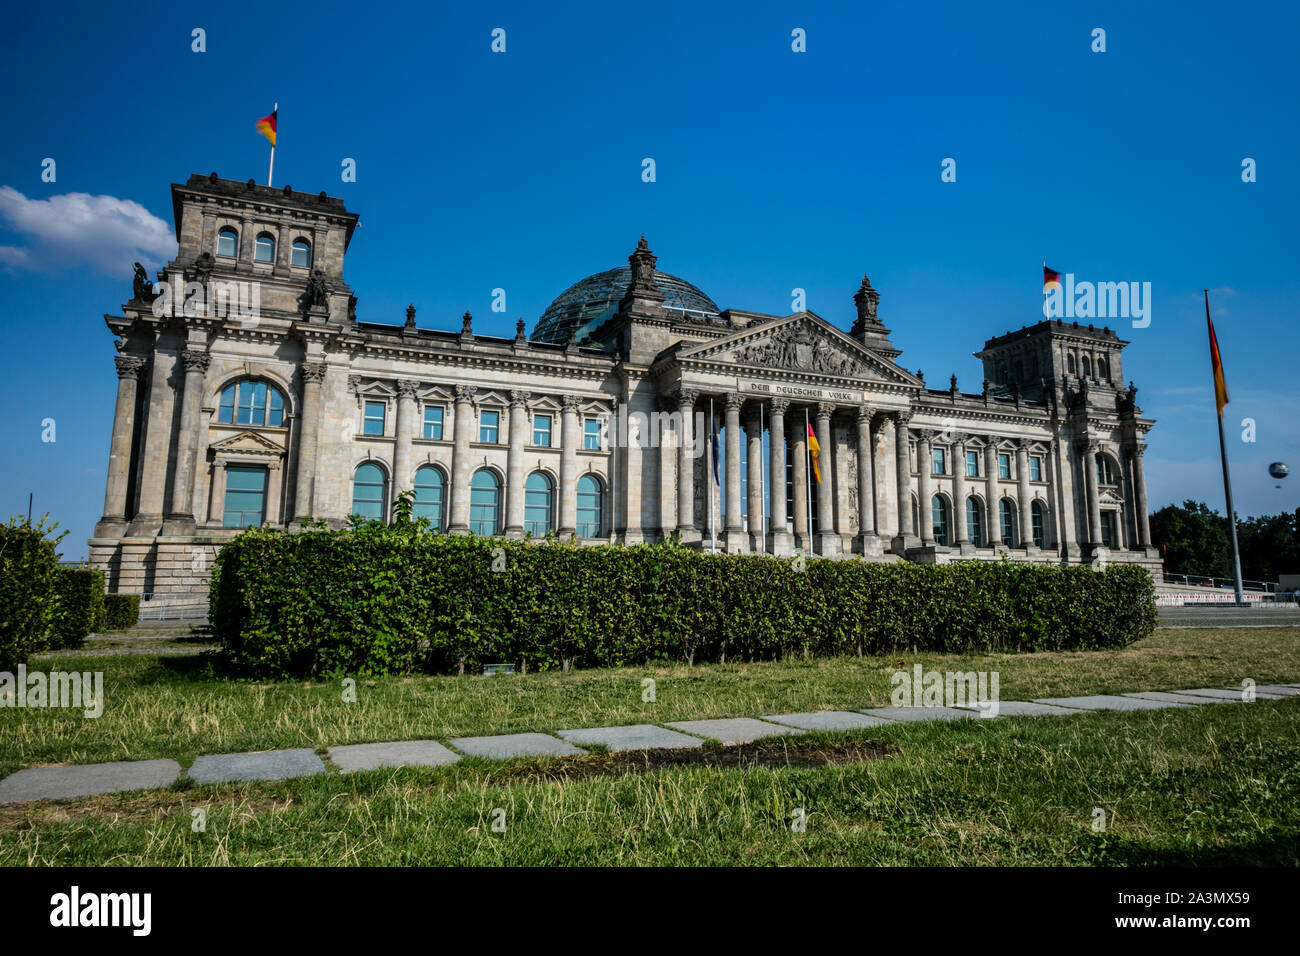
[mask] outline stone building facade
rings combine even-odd
[[[847,333],[808,310],[784,316],[720,308],[692,284],[661,271],[643,237],[625,266],[581,280],[556,299],[528,336],[521,318],[514,339],[478,335],[467,312],[457,332],[418,327],[413,306],[400,325],[361,320],[343,265],[357,220],[340,199],[221,179],[212,173],[172,187],[178,253],[152,284],[138,267],[132,299],[105,321],[116,337],[118,385],[103,516],[90,543],[91,561],[107,570],[111,590],[157,596],[203,588],[216,549],[249,523],[288,528],[309,517],[342,527],[353,513],[388,519],[399,493],[413,492],[416,511],[444,531],[632,543],[677,537],[689,546],[716,550],[931,562],[1001,558],[1072,565],[1105,559],[1159,566],[1150,542],[1142,458],[1149,427],[1122,375],[1122,342],[1113,330],[1046,320],[985,342],[981,392],[928,388],[921,375],[902,368],[866,276],[853,297],[857,318]]]

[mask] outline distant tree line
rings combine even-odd
[[[1202,502],[1187,500],[1180,506],[1169,505],[1152,514],[1150,520],[1153,541],[1164,555],[1166,572],[1226,578],[1232,577],[1231,550],[1227,523],[1222,515]],[[1300,509],[1292,512],[1236,520],[1243,579],[1277,582],[1280,574],[1300,573]]]

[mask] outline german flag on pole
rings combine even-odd
[[[817,484],[820,485],[821,481],[819,462],[820,446],[815,435],[813,427],[809,424],[807,425],[808,435],[808,445],[814,476]]]
[[[1048,288],[1052,282],[1060,285],[1061,277],[1060,273],[1048,267],[1043,263],[1043,274],[1044,292],[1050,291]]]
[[[1215,331],[1210,315],[1207,290],[1205,294],[1208,331],[1215,393],[1217,412],[1221,419],[1224,407],[1229,401],[1219,348]]]
[[[267,138],[273,147],[276,145],[277,119],[278,107],[271,114],[260,119],[255,123],[258,131]]]

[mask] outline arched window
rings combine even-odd
[[[256,262],[273,263],[275,258],[275,248],[276,242],[273,236],[268,233],[263,233],[257,236],[255,243],[254,258]]]
[[[470,530],[475,534],[485,536],[497,535],[500,530],[500,515],[501,487],[499,478],[491,470],[481,469],[473,475],[470,488]]]
[[[1105,358],[1099,358],[1097,364],[1099,377],[1104,380],[1109,381],[1110,379],[1108,364]]]
[[[384,520],[386,510],[385,506],[387,498],[387,476],[382,467],[373,462],[365,462],[358,466],[354,474],[352,513],[369,519]]]
[[[553,484],[549,476],[539,471],[529,475],[525,488],[525,531],[535,537],[543,537],[553,529],[553,513],[554,505]]]
[[[417,517],[423,517],[430,521],[432,530],[441,531],[443,526],[443,512],[445,493],[445,481],[442,472],[432,465],[426,465],[419,468],[415,474],[413,514]]]
[[[1092,378],[1092,367],[1090,358],[1087,356],[1083,356],[1081,361],[1082,365],[1082,376],[1085,378]]]
[[[1014,503],[1009,499],[1004,498],[1000,501],[999,506],[1002,543],[1008,547],[1016,547],[1016,511]]]
[[[220,229],[218,234],[216,255],[224,257],[236,258],[238,248],[238,232],[233,228],[228,226]]]
[[[1073,375],[1076,371],[1076,362],[1073,354],[1067,354],[1067,373]]]
[[[307,240],[299,238],[293,242],[291,248],[291,265],[295,267],[309,268],[311,264],[311,245]]]
[[[966,502],[967,533],[970,543],[976,547],[985,547],[983,528],[983,504],[974,497],[969,497]]]
[[[595,475],[585,474],[577,481],[577,521],[576,532],[579,537],[594,538],[602,536],[603,490],[600,480]]]
[[[949,543],[949,529],[948,510],[944,498],[940,495],[933,495],[932,500],[932,519],[935,544],[946,547]]]
[[[1040,549],[1046,547],[1045,542],[1046,514],[1045,509],[1041,501],[1035,500],[1031,503],[1032,531],[1033,543]]]
[[[1112,460],[1106,455],[1098,453],[1096,459],[1097,480],[1099,484],[1106,485],[1117,485],[1118,483],[1115,469]]]
[[[280,427],[284,426],[284,397],[278,389],[264,381],[253,379],[243,379],[229,385],[221,392],[218,413],[218,423],[258,426]]]

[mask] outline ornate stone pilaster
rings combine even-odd
[[[294,519],[306,519],[314,516],[314,491],[317,466],[319,425],[322,412],[320,395],[327,368],[325,362],[308,362],[301,365],[302,388],[301,429],[300,433],[294,515]]]
[[[118,384],[105,493],[105,504],[102,518],[95,528],[95,537],[121,537],[125,530],[126,522],[127,496],[130,476],[131,452],[135,434],[135,417],[139,382],[148,360],[142,356],[122,354],[115,357]]]
[[[527,442],[528,420],[526,404],[530,397],[530,393],[522,390],[511,390],[509,394],[509,441],[507,461],[506,498],[507,508],[505,533],[507,537],[518,538],[524,536],[525,498],[524,449]]]
[[[778,556],[788,556],[793,550],[793,539],[787,528],[786,465],[786,438],[785,419],[790,403],[786,398],[770,399],[769,444],[770,459],[769,478],[770,502],[770,518],[772,553]]]
[[[842,539],[835,529],[834,484],[834,441],[830,421],[837,407],[832,403],[818,403],[816,418],[816,431],[819,448],[818,463],[821,479],[818,488],[818,542],[820,554],[824,557],[837,557],[842,552]]]
[[[559,523],[558,533],[561,538],[568,538],[576,533],[576,507],[577,453],[582,441],[581,422],[579,414],[579,396],[565,393],[562,397]]]
[[[470,445],[475,424],[473,409],[473,397],[476,391],[476,386],[457,385],[455,389],[454,410],[453,478],[452,482],[449,532],[462,534],[469,533],[470,489],[472,462],[470,456]]]

